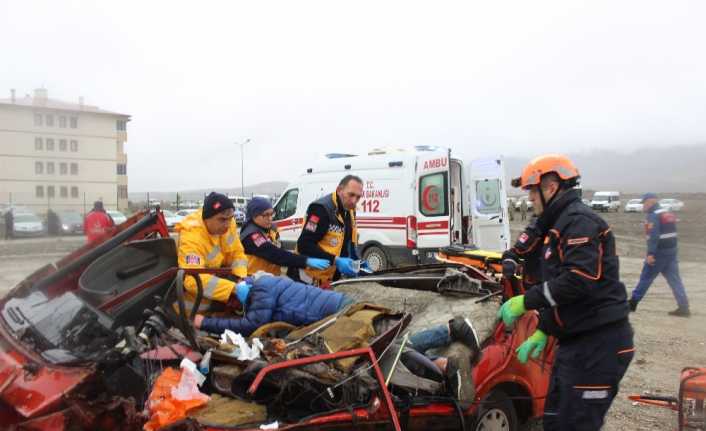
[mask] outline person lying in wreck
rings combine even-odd
[[[283,322],[298,326],[308,325],[342,311],[356,302],[346,294],[294,281],[286,277],[278,277],[261,273],[237,284],[230,303],[242,306],[244,313],[242,317],[209,317],[198,313],[194,319],[194,326],[202,331],[217,334],[230,330],[246,337],[251,335],[257,328],[272,322]],[[468,319],[456,316],[446,324],[434,326],[411,334],[407,347],[423,355],[435,364],[441,374],[445,376],[449,394],[462,401],[472,401],[475,391],[472,381],[471,370],[480,353],[480,344],[475,330]],[[464,354],[445,357],[428,356],[428,351],[448,347],[457,340],[468,348]]]

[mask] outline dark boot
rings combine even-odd
[[[456,316],[451,320],[449,322],[450,337],[452,341],[459,341],[468,347],[471,351],[471,364],[475,363],[478,358],[479,360],[480,346],[480,341],[475,330],[475,329],[469,319],[460,316]]]
[[[637,308],[638,304],[638,301],[634,299],[629,299],[628,301],[630,309],[631,312],[635,312]]]
[[[682,317],[686,317],[686,318],[690,317],[690,312],[689,308],[683,307],[678,307],[677,309],[669,312],[668,314],[671,316]]]
[[[473,381],[471,372],[472,368],[467,356],[464,355],[460,357],[448,357],[445,376],[447,392],[449,395],[457,400],[462,409],[467,409],[473,403],[475,396],[475,386]]]

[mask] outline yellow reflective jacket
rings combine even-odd
[[[231,268],[233,275],[242,278],[247,277],[247,259],[240,241],[236,223],[233,219],[229,228],[225,234],[218,236],[209,234],[202,218],[202,211],[200,210],[191,214],[175,225],[175,229],[178,233],[178,264],[180,268],[205,268],[210,269]],[[229,300],[235,286],[235,282],[218,276],[207,274],[200,274],[200,278],[203,286],[203,297],[198,311],[207,311],[216,309],[214,302],[225,303]],[[195,301],[197,286],[193,277],[186,277],[184,282],[186,302],[186,309],[191,310]]]
[[[341,256],[345,234],[345,223],[338,210],[338,203],[335,191],[330,195],[325,195],[310,205],[320,205],[325,208],[329,219],[329,226],[327,231],[323,238],[318,242],[318,246],[324,251],[337,257]],[[309,268],[299,269],[299,275],[300,279],[307,283],[319,286],[332,281],[337,267],[333,264],[325,270],[320,270]],[[355,215],[355,210],[349,210],[350,218],[352,225],[351,243],[354,248],[357,246],[357,229]]]
[[[271,262],[261,257],[254,255],[246,254],[248,261],[248,275],[252,275],[260,271],[266,272],[276,276],[282,276],[282,268],[279,264]],[[266,239],[279,248],[281,248],[280,237],[277,227],[273,225],[268,231]],[[255,232],[260,232],[253,223],[240,233],[244,237]]]

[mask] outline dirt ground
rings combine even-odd
[[[686,366],[706,366],[706,284],[702,280],[702,266],[706,259],[706,194],[676,196],[685,202],[685,210],[679,213],[680,268],[691,304],[692,315],[690,319],[670,317],[666,313],[676,307],[673,297],[663,278],[658,278],[636,313],[631,314],[631,321],[635,330],[636,356],[621,384],[621,390],[609,413],[604,431],[641,430],[676,430],[676,413],[665,409],[634,404],[626,398],[630,394],[639,394],[646,391],[667,395],[677,394],[680,370]],[[60,257],[83,244],[83,237],[66,237],[58,239],[39,239],[8,241],[0,240],[0,296],[35,269]],[[621,278],[630,292],[639,278],[645,251],[645,245],[641,214],[626,214],[622,212],[605,214],[616,236],[618,249],[621,256]],[[541,420],[522,426],[523,431],[541,431]],[[512,226],[514,236],[524,227],[517,214]],[[632,196],[623,196],[624,202]]]
[[[703,266],[706,261],[706,194],[676,196],[685,202],[685,210],[678,213],[680,272],[689,297],[692,317],[687,319],[668,316],[667,312],[677,307],[670,289],[662,276],[657,279],[640,305],[637,312],[631,314],[630,319],[635,332],[636,355],[621,384],[620,392],[612,406],[603,429],[607,431],[640,430],[674,430],[677,426],[677,413],[666,409],[642,405],[634,405],[626,396],[633,394],[640,394],[646,391],[663,395],[677,395],[680,371],[685,366],[706,366],[706,283],[702,280]],[[646,248],[643,224],[644,213],[625,213],[621,212],[603,214],[615,233],[618,251],[621,258],[621,278],[630,293],[637,283],[642,267]],[[541,431],[541,420],[523,427],[523,431]],[[513,225],[513,236],[523,228],[522,224],[516,216]],[[633,196],[623,196],[623,203]]]

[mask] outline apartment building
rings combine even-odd
[[[127,156],[124,147],[127,137],[127,124],[130,119],[129,115],[104,110],[84,103],[83,98],[74,103],[49,98],[47,88],[35,89],[32,96],[17,97],[15,91],[11,90],[9,99],[0,99],[0,204],[25,207],[36,213],[43,213],[49,208],[56,210],[71,210],[83,213],[91,208],[94,201],[101,200],[108,209],[126,210],[128,206]]]

